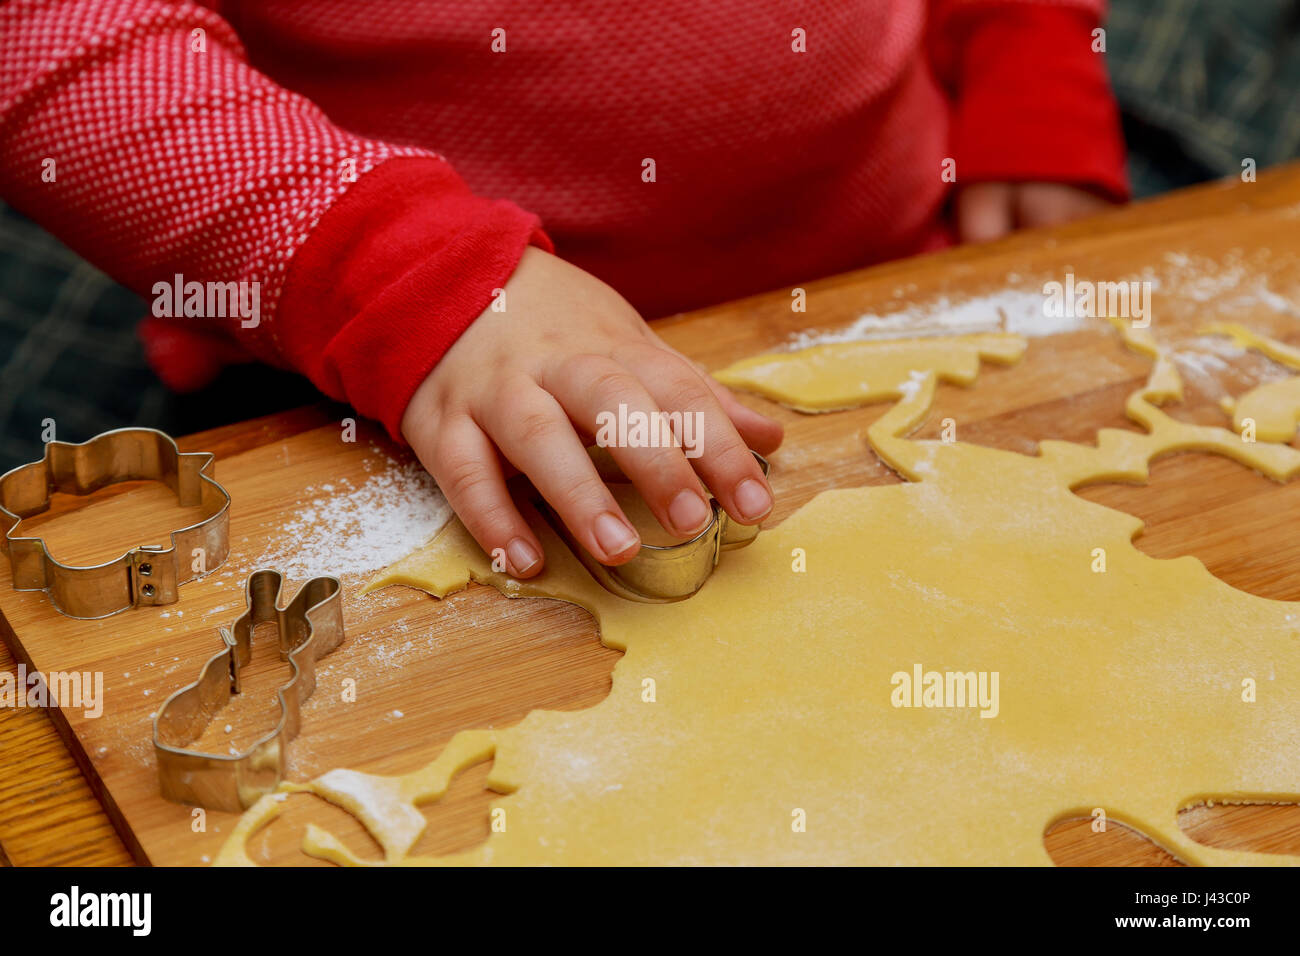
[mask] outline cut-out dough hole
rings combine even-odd
[[[1203,845],[1223,850],[1300,856],[1300,804],[1216,804],[1212,806],[1202,804],[1182,810],[1177,815],[1178,826],[1187,837]],[[1186,865],[1132,826],[1110,819],[1104,833],[1093,832],[1091,818],[1068,818],[1055,822],[1044,832],[1044,846],[1057,866],[1181,866]]]
[[[1300,804],[1222,804],[1216,801],[1214,806],[1200,805],[1183,810],[1178,817],[1178,825],[1188,837],[1203,845],[1226,850],[1275,854],[1300,855]]]
[[[382,862],[383,851],[358,820],[346,811],[311,793],[295,793],[288,796],[278,816],[249,839],[246,846],[249,857],[258,863],[301,866],[334,866],[331,862],[302,853],[301,844],[309,823],[326,831],[346,847],[359,859],[370,862]]]
[[[1300,480],[1281,485],[1221,456],[1201,453],[1184,453],[1161,459],[1151,464],[1149,481],[1146,485],[1094,484],[1076,490],[1084,499],[1135,515],[1143,520],[1146,527],[1133,544],[1149,556],[1168,559],[1190,554],[1201,560],[1212,574],[1236,588],[1263,597],[1281,600],[1300,600],[1300,576],[1293,571],[1300,563],[1300,524],[1279,520],[1280,516],[1300,513]]]
[[[1044,833],[1044,847],[1057,866],[1088,867],[1097,866],[1168,867],[1180,867],[1184,864],[1135,828],[1112,819],[1107,821],[1105,832],[1092,832],[1092,818],[1069,818],[1055,821]]]
[[[1047,439],[1094,445],[1098,429],[1141,430],[1125,413],[1126,398],[1143,383],[1150,370],[1149,360],[1128,350],[1117,340],[1098,353],[1094,334],[1048,336],[1031,339],[1021,360],[1009,368],[985,363],[979,372],[984,384],[977,388],[962,388],[942,383],[926,421],[912,436],[920,439],[941,439],[941,423],[946,417],[955,420],[958,441],[1028,455],[1036,455],[1039,442]],[[1024,396],[1035,396],[1033,403],[1026,403]]]
[[[494,761],[488,760],[467,768],[453,778],[445,794],[440,800],[419,806],[427,821],[425,830],[410,852],[414,856],[438,856],[464,852],[482,843],[490,833],[490,803],[501,798],[502,794],[486,789],[486,782]],[[509,826],[508,808],[505,823]]]
[[[771,483],[776,494],[776,506],[763,528],[771,530],[821,492],[828,489],[899,484],[903,481],[866,442],[866,429],[888,410],[888,403],[824,415],[812,415],[795,413],[773,402],[764,402],[761,411],[779,420],[786,428],[786,440],[769,458],[772,468]]]
[[[1136,378],[1051,400],[1045,400],[1026,407],[1017,407],[995,414],[970,403],[972,399],[957,388],[940,388],[933,408],[923,426],[913,433],[912,438],[934,440],[942,439],[942,423],[946,417],[955,420],[957,439],[962,442],[1031,456],[1037,454],[1039,442],[1045,440],[1063,440],[1085,445],[1094,445],[1097,431],[1102,428],[1141,431],[1124,413],[1124,401],[1140,379]]]

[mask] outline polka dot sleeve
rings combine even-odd
[[[364,347],[368,367],[380,356],[379,382],[386,382],[383,339],[396,327],[411,335],[422,321],[439,327],[438,347],[444,351],[508,274],[528,240],[539,241],[537,220],[511,205],[476,199],[438,154],[358,137],[336,126],[309,100],[282,88],[247,64],[242,45],[228,24],[205,6],[154,0],[18,1],[0,5],[0,188],[5,198],[107,272],[153,301],[158,282],[257,283],[259,311],[256,323],[232,316],[155,316],[148,321],[151,357],[166,381],[177,387],[196,387],[238,353],[305,372],[321,389],[394,427],[409,396],[354,373],[339,341]],[[395,187],[399,201],[427,207],[417,226],[424,232],[403,247],[419,262],[462,249],[495,250],[491,275],[442,266],[462,281],[421,297],[425,315],[383,314],[370,306],[386,289],[356,280],[348,308],[320,308],[331,284],[302,265],[294,316],[279,314],[290,266],[333,205],[394,158],[401,158],[409,188]],[[374,229],[410,229],[410,217],[370,222]],[[308,258],[318,270],[340,266],[328,253]],[[441,354],[418,356],[425,373]],[[347,326],[365,313],[364,335]],[[417,373],[408,369],[400,377],[403,389]]]

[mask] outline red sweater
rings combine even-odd
[[[237,319],[151,318],[145,321],[146,350],[162,378],[177,389],[203,385],[225,362],[255,358],[301,371],[324,392],[383,422],[394,436],[410,395],[456,338],[490,302],[529,242],[554,251],[613,285],[649,318],[944,245],[942,162],[953,157],[958,181],[1041,180],[1079,184],[1120,199],[1126,191],[1116,111],[1092,37],[1104,0],[823,0],[819,2],[531,0],[268,0],[199,4],[158,0],[13,0],[0,6],[0,193],[96,264],[148,297],[158,281],[259,282],[261,322],[248,329]]]

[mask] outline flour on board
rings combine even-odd
[[[1049,336],[1088,328],[1098,320],[1075,314],[1059,316],[1046,314],[1044,288],[1028,284],[1027,276],[1007,274],[1008,288],[969,298],[955,298],[944,295],[893,312],[864,314],[845,327],[826,330],[807,330],[792,334],[784,347],[792,351],[818,345],[852,341],[954,335],[1001,331],[1031,337]],[[1201,307],[1207,317],[1218,309],[1235,314],[1247,308],[1262,306],[1280,314],[1300,315],[1300,306],[1269,287],[1266,271],[1250,257],[1234,252],[1217,259],[1169,251],[1158,263],[1126,276],[1080,274],[1079,278],[1094,281],[1145,282],[1162,297],[1156,308],[1159,313],[1189,306]],[[895,289],[895,297],[916,293],[915,285]],[[1062,281],[1064,274],[1044,274],[1044,281]]]
[[[451,517],[451,509],[427,472],[416,462],[401,464],[390,460],[359,487],[346,478],[306,488],[298,508],[280,526],[255,566],[278,568],[290,579],[300,581],[316,576],[366,573],[385,567],[430,540]]]
[[[1007,290],[954,302],[945,295],[926,304],[883,314],[866,313],[846,327],[827,331],[803,331],[792,336],[786,346],[792,350],[830,343],[888,338],[951,335],[1004,331],[1029,336],[1041,336],[1080,330],[1093,320],[1073,315],[1058,317],[1044,315],[1044,296],[1041,291]]]

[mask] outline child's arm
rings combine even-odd
[[[965,241],[997,238],[1018,227],[1059,224],[1128,198],[1123,139],[1106,72],[1103,37],[1096,35],[1104,16],[1105,0],[931,0],[930,47],[935,71],[954,101],[951,147],[956,164],[958,234]]]
[[[734,516],[751,521],[770,509],[770,493],[729,416],[758,451],[778,443],[781,429],[716,391],[689,363],[662,347],[627,304],[599,281],[554,259],[536,218],[510,203],[477,198],[439,155],[351,135],[333,124],[317,107],[251,68],[231,27],[206,7],[158,0],[70,0],[0,5],[0,190],[13,203],[137,292],[150,297],[157,282],[257,282],[260,313],[251,325],[245,317],[152,318],[146,322],[146,347],[161,376],[175,387],[198,387],[235,354],[297,369],[328,394],[381,421],[395,437],[408,435],[485,549],[505,548],[517,573],[541,570],[518,545],[537,546],[501,492],[495,442],[536,481],[595,554],[612,562],[632,556],[632,547],[613,552],[622,514],[593,484],[589,465],[573,453],[596,402],[645,407],[650,395],[666,410],[701,410],[706,416],[704,454],[695,465]],[[693,518],[684,508],[700,482],[681,452],[626,451],[621,462],[671,531]],[[499,287],[508,289],[508,312],[488,310]],[[752,503],[738,487],[747,476],[756,480]]]
[[[342,399],[396,431],[404,405],[426,372],[504,283],[529,241],[548,246],[536,217],[510,204],[476,198],[441,156],[357,136],[333,125],[315,105],[251,68],[230,25],[202,5],[161,0],[69,0],[0,5],[0,189],[10,202],[150,301],[157,282],[257,283],[258,317],[151,317],[145,324],[146,350],[163,379],[178,389],[200,387],[231,357],[253,358],[300,371],[331,397]],[[442,280],[440,300],[415,310],[407,297],[415,274]]]

